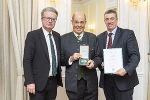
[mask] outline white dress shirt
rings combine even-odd
[[[52,32],[48,33],[50,32],[47,31],[42,27],[43,32],[45,37],[48,49],[49,57],[50,63],[50,67],[49,76],[53,76],[52,73],[52,59],[51,50],[50,41],[49,34],[52,34]],[[52,40],[54,45],[55,54],[56,58],[56,68],[58,64],[57,57],[57,51],[56,46],[53,35],[51,35]]]
[[[106,47],[107,49],[109,38],[109,33],[113,33],[112,34],[111,37],[112,35],[112,45],[113,43],[113,42],[117,28],[117,27],[111,32],[109,32],[107,29],[107,36]]]

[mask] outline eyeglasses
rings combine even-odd
[[[78,23],[83,24],[87,23],[85,22],[87,21],[79,21],[81,22],[77,21],[71,21],[75,24],[80,24]]]
[[[110,20],[110,21],[114,21],[116,19],[113,17],[109,18],[106,18],[104,19],[106,22]]]
[[[47,17],[43,17],[41,18],[45,18],[46,21],[50,21],[54,22],[58,19],[55,18]]]

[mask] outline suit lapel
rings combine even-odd
[[[113,41],[112,48],[115,48],[117,43],[120,36],[120,30],[118,26],[117,28],[117,32],[116,30],[115,36]]]
[[[42,30],[42,28],[40,28],[40,40],[42,45],[41,46],[41,47],[44,51],[45,55],[49,62],[49,60],[48,48],[47,45],[46,40],[44,34]]]
[[[70,37],[74,40],[75,40],[76,42],[77,38],[74,33],[75,32],[71,32],[71,36]]]
[[[103,48],[106,49],[107,37],[107,31],[105,31],[104,36],[104,41]]]
[[[82,43],[88,45],[90,45],[89,40],[89,34],[85,32],[84,33],[82,39]]]

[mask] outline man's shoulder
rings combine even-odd
[[[60,36],[61,35],[57,32],[53,30],[52,29],[52,33],[56,35],[56,36]]]
[[[96,37],[97,36],[93,33],[89,32],[86,32],[84,33],[92,37]]]
[[[118,29],[120,32],[121,33],[133,33],[133,30],[122,28],[118,27],[117,31]]]
[[[70,33],[66,33],[61,36],[63,38],[71,37],[73,33],[74,32],[68,32]]]
[[[41,27],[40,29],[33,30],[29,32],[28,31],[28,35],[38,35],[36,34],[42,32],[42,31]]]
[[[106,33],[106,32],[105,30],[104,32],[103,32],[96,36],[99,37],[97,38],[104,37]]]

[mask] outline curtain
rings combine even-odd
[[[2,81],[0,83],[0,89],[2,90],[0,96],[2,99],[3,100],[26,100],[28,99],[26,94],[27,94],[24,88],[23,66],[22,63],[24,46],[24,42],[26,37],[27,32],[37,28],[38,10],[38,1],[36,0],[2,0],[0,1],[1,7],[0,12],[2,12],[0,16],[1,20],[2,19],[0,23],[1,30],[2,30],[0,34],[1,35],[0,44],[1,49],[0,50],[0,56],[1,64],[0,62],[1,68],[0,66],[1,73],[1,77],[0,77]]]
[[[2,100],[9,100],[9,97],[4,94],[10,95],[10,92],[8,92],[8,84],[4,84],[7,82],[10,82],[8,78],[6,78],[10,75],[8,75],[9,69],[7,66],[9,66],[9,61],[8,57],[9,53],[8,51],[10,50],[6,49],[7,48],[9,47],[8,36],[9,36],[8,33],[9,26],[7,25],[9,25],[9,21],[7,20],[8,18],[8,14],[7,1],[3,0],[0,0],[0,13],[1,11],[0,18],[0,79],[1,77],[0,86],[0,96]]]
[[[149,42],[150,40],[150,0],[148,0],[148,26],[149,38]],[[149,77],[148,81],[149,79],[148,86],[148,100],[150,100],[150,65],[149,67]],[[149,56],[148,54],[149,58],[149,64],[150,62],[150,47],[149,50]]]
[[[57,31],[62,35],[66,33],[71,31],[71,11],[72,13],[71,6],[72,2],[71,1],[73,0],[56,0],[56,9],[58,10],[59,16],[58,14],[58,19],[56,23],[56,27],[53,29]]]
[[[39,1],[38,12],[38,16],[41,16],[40,13],[41,15],[41,10],[46,7],[50,6],[56,8],[56,9],[58,12],[58,16],[56,24],[54,28],[54,30],[58,32],[62,35],[66,33],[71,31],[71,6],[72,2],[71,1],[73,0],[53,0],[56,2],[51,2],[51,0],[37,0]],[[40,17],[39,17],[38,22],[38,27],[41,27],[42,24],[41,23]]]
[[[41,11],[44,7],[51,6],[55,7],[58,10],[59,14],[57,22],[55,29],[57,31],[61,34],[63,34],[70,31],[71,30],[70,25],[71,25],[70,21],[71,17],[71,0],[56,0],[55,4],[51,4],[48,0],[0,0],[0,13],[1,11],[0,18],[0,81],[0,96],[2,100],[28,100],[28,94],[24,86],[23,64],[22,62],[24,50],[24,44],[27,33],[28,32],[37,28],[41,27],[40,20],[40,15]],[[62,94],[60,97],[61,98]]]

